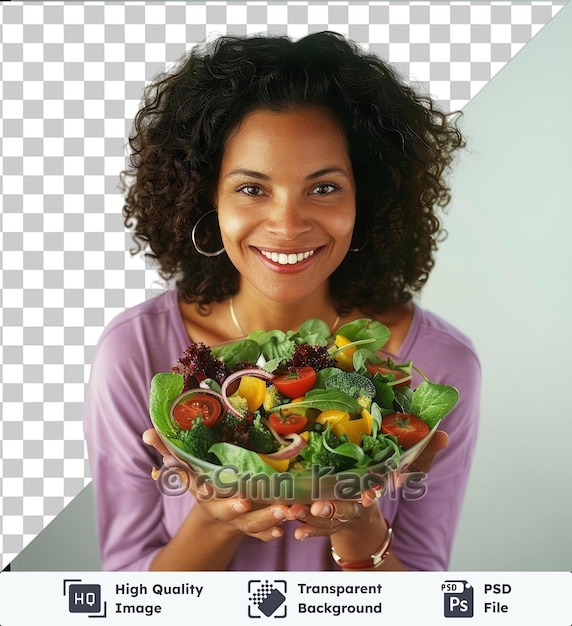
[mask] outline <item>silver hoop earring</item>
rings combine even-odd
[[[197,252],[202,255],[206,257],[215,257],[220,255],[225,252],[224,244],[221,249],[213,252],[209,252],[201,248],[197,241],[197,230],[202,220],[213,213],[217,213],[215,209],[209,211],[200,217],[195,224],[191,232],[191,239],[194,246]]]
[[[350,252],[355,253],[363,251],[366,247],[369,241],[369,233],[366,233],[366,236],[364,244],[358,247],[351,247],[347,250]]]

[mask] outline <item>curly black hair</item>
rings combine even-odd
[[[443,178],[457,149],[465,142],[450,114],[441,113],[430,98],[417,93],[386,63],[335,32],[319,32],[294,41],[285,36],[223,36],[207,44],[194,47],[172,71],[162,74],[146,88],[129,143],[132,150],[130,168],[120,174],[126,199],[123,212],[126,227],[134,229],[135,253],[145,250],[158,262],[163,279],[175,278],[181,299],[204,306],[227,299],[238,290],[238,273],[225,254],[214,258],[198,255],[189,236],[198,219],[213,208],[208,195],[216,183],[225,143],[230,133],[248,113],[258,109],[278,111],[311,106],[327,107],[338,117],[348,141],[356,185],[356,223],[351,247],[360,251],[348,254],[330,278],[330,293],[341,315],[356,307],[366,314],[380,313],[393,306],[407,302],[425,283],[434,264],[434,253],[444,232],[436,210],[450,202],[450,190]],[[216,233],[200,246],[210,251],[220,247],[220,235]]]

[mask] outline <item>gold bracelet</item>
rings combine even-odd
[[[378,566],[388,557],[393,535],[393,531],[386,519],[387,528],[387,532],[383,542],[379,549],[367,559],[359,561],[345,561],[337,553],[333,547],[331,549],[332,556],[337,565],[345,569],[358,570],[363,570],[376,568]]]

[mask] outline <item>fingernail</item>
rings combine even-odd
[[[277,538],[281,537],[282,533],[279,529],[273,529],[271,533],[272,536],[276,538]]]
[[[242,513],[246,511],[246,507],[243,502],[238,501],[238,502],[233,503],[232,507],[234,511],[239,512],[237,513]]]
[[[307,518],[308,514],[307,514],[306,510],[302,509],[297,514],[297,518],[299,519],[303,519]]]
[[[321,516],[327,517],[331,515],[333,510],[331,506],[332,505],[326,504],[322,507],[322,509],[320,513]]]
[[[284,520],[286,516],[286,513],[281,509],[277,509],[273,511],[273,515],[276,520]]]

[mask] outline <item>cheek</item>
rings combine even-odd
[[[219,225],[223,241],[230,244],[235,243],[237,239],[246,234],[249,230],[248,222],[242,217],[238,217],[237,215],[230,212],[219,212]]]
[[[340,238],[344,239],[347,237],[351,240],[355,224],[355,217],[356,215],[355,208],[348,208],[348,210],[330,216],[329,222],[329,226],[333,233],[335,233]]]

